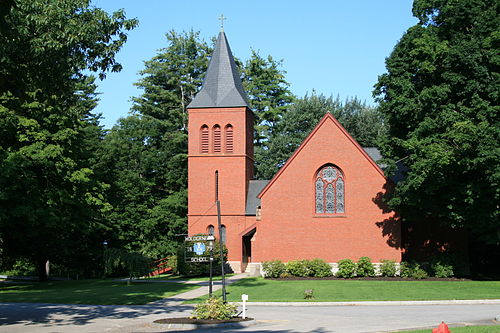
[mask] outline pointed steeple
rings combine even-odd
[[[248,107],[247,98],[243,88],[239,73],[226,38],[225,33],[221,31],[218,37],[207,71],[201,90],[196,95],[187,108],[233,107],[240,107],[244,106]]]

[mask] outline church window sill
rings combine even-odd
[[[347,218],[347,216],[345,215],[314,215],[313,218]]]

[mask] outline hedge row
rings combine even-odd
[[[429,263],[401,262],[398,270],[395,261],[391,260],[382,260],[379,269],[379,275],[386,277],[391,277],[400,276],[404,278],[423,279],[432,276],[443,278],[454,277],[458,266],[455,260],[448,257],[441,257],[432,259]],[[315,259],[311,260],[297,260],[291,261],[286,264],[279,260],[268,261],[261,263],[265,278],[282,278],[291,276],[300,277],[325,277],[333,275],[331,266],[322,259]],[[361,257],[357,263],[350,259],[343,259],[338,262],[338,270],[335,276],[340,278],[371,277],[375,276],[375,268],[369,257]]]
[[[299,277],[327,277],[333,275],[330,265],[321,259],[315,259],[311,260],[294,260],[287,263],[286,264],[279,260],[263,262],[262,267],[266,277],[273,278],[280,278],[292,276]]]

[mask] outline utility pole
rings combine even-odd
[[[224,260],[223,251],[222,230],[221,219],[220,206],[220,202],[218,196],[218,172],[216,169],[215,174],[215,195],[217,210],[219,236],[221,267],[222,286],[222,290],[223,302],[226,303],[227,301],[225,283]]]
[[[209,266],[210,276],[209,287],[209,297],[213,296],[212,295],[213,289],[213,265],[214,255],[213,251],[214,243],[215,238],[214,238],[213,234],[210,234],[207,239],[209,240],[210,253]]]

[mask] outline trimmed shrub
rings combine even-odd
[[[421,267],[421,265],[415,262],[407,263],[409,262],[402,262],[400,266],[400,276],[404,278],[423,279],[427,278],[428,277],[428,273]]]
[[[325,260],[316,258],[307,262],[307,264],[309,271],[310,276],[318,277],[319,278],[331,276],[333,275],[330,264],[328,264]]]
[[[420,265],[416,264],[416,266],[413,270],[412,275],[411,277],[415,279],[423,279],[428,278],[428,274],[425,270],[420,267]]]
[[[441,278],[446,278],[451,277],[457,275],[463,275],[468,271],[464,263],[456,253],[443,253],[438,256],[434,257],[430,262],[430,270],[432,274],[436,277]]]
[[[293,276],[300,277],[305,277],[310,276],[309,274],[308,261],[306,260],[295,260],[288,262],[286,265],[286,269],[289,274]]]
[[[337,277],[344,278],[353,278],[356,274],[356,263],[354,262],[350,259],[343,259],[338,262],[338,271],[336,275]]]
[[[262,267],[265,279],[266,278],[278,278],[282,277],[283,274],[286,273],[286,268],[285,264],[281,261],[279,260],[275,260],[271,261],[267,261],[262,263]]]
[[[221,298],[213,296],[202,302],[196,305],[191,318],[196,319],[211,319],[226,320],[231,318],[235,316],[237,312],[237,304],[226,303],[225,304]]]
[[[400,265],[400,277],[405,278],[410,278],[412,274],[412,269],[410,263],[406,262],[401,262]]]
[[[381,260],[380,270],[381,276],[388,277],[392,277],[396,276],[396,266],[395,261],[391,260]]]
[[[371,277],[375,275],[375,270],[370,258],[368,257],[361,257],[358,262],[357,265],[356,272],[357,276],[364,277],[369,276],[367,277]]]
[[[431,262],[430,268],[434,276],[438,278],[446,278],[454,276],[454,268],[452,264],[439,260],[434,260],[436,261]]]

